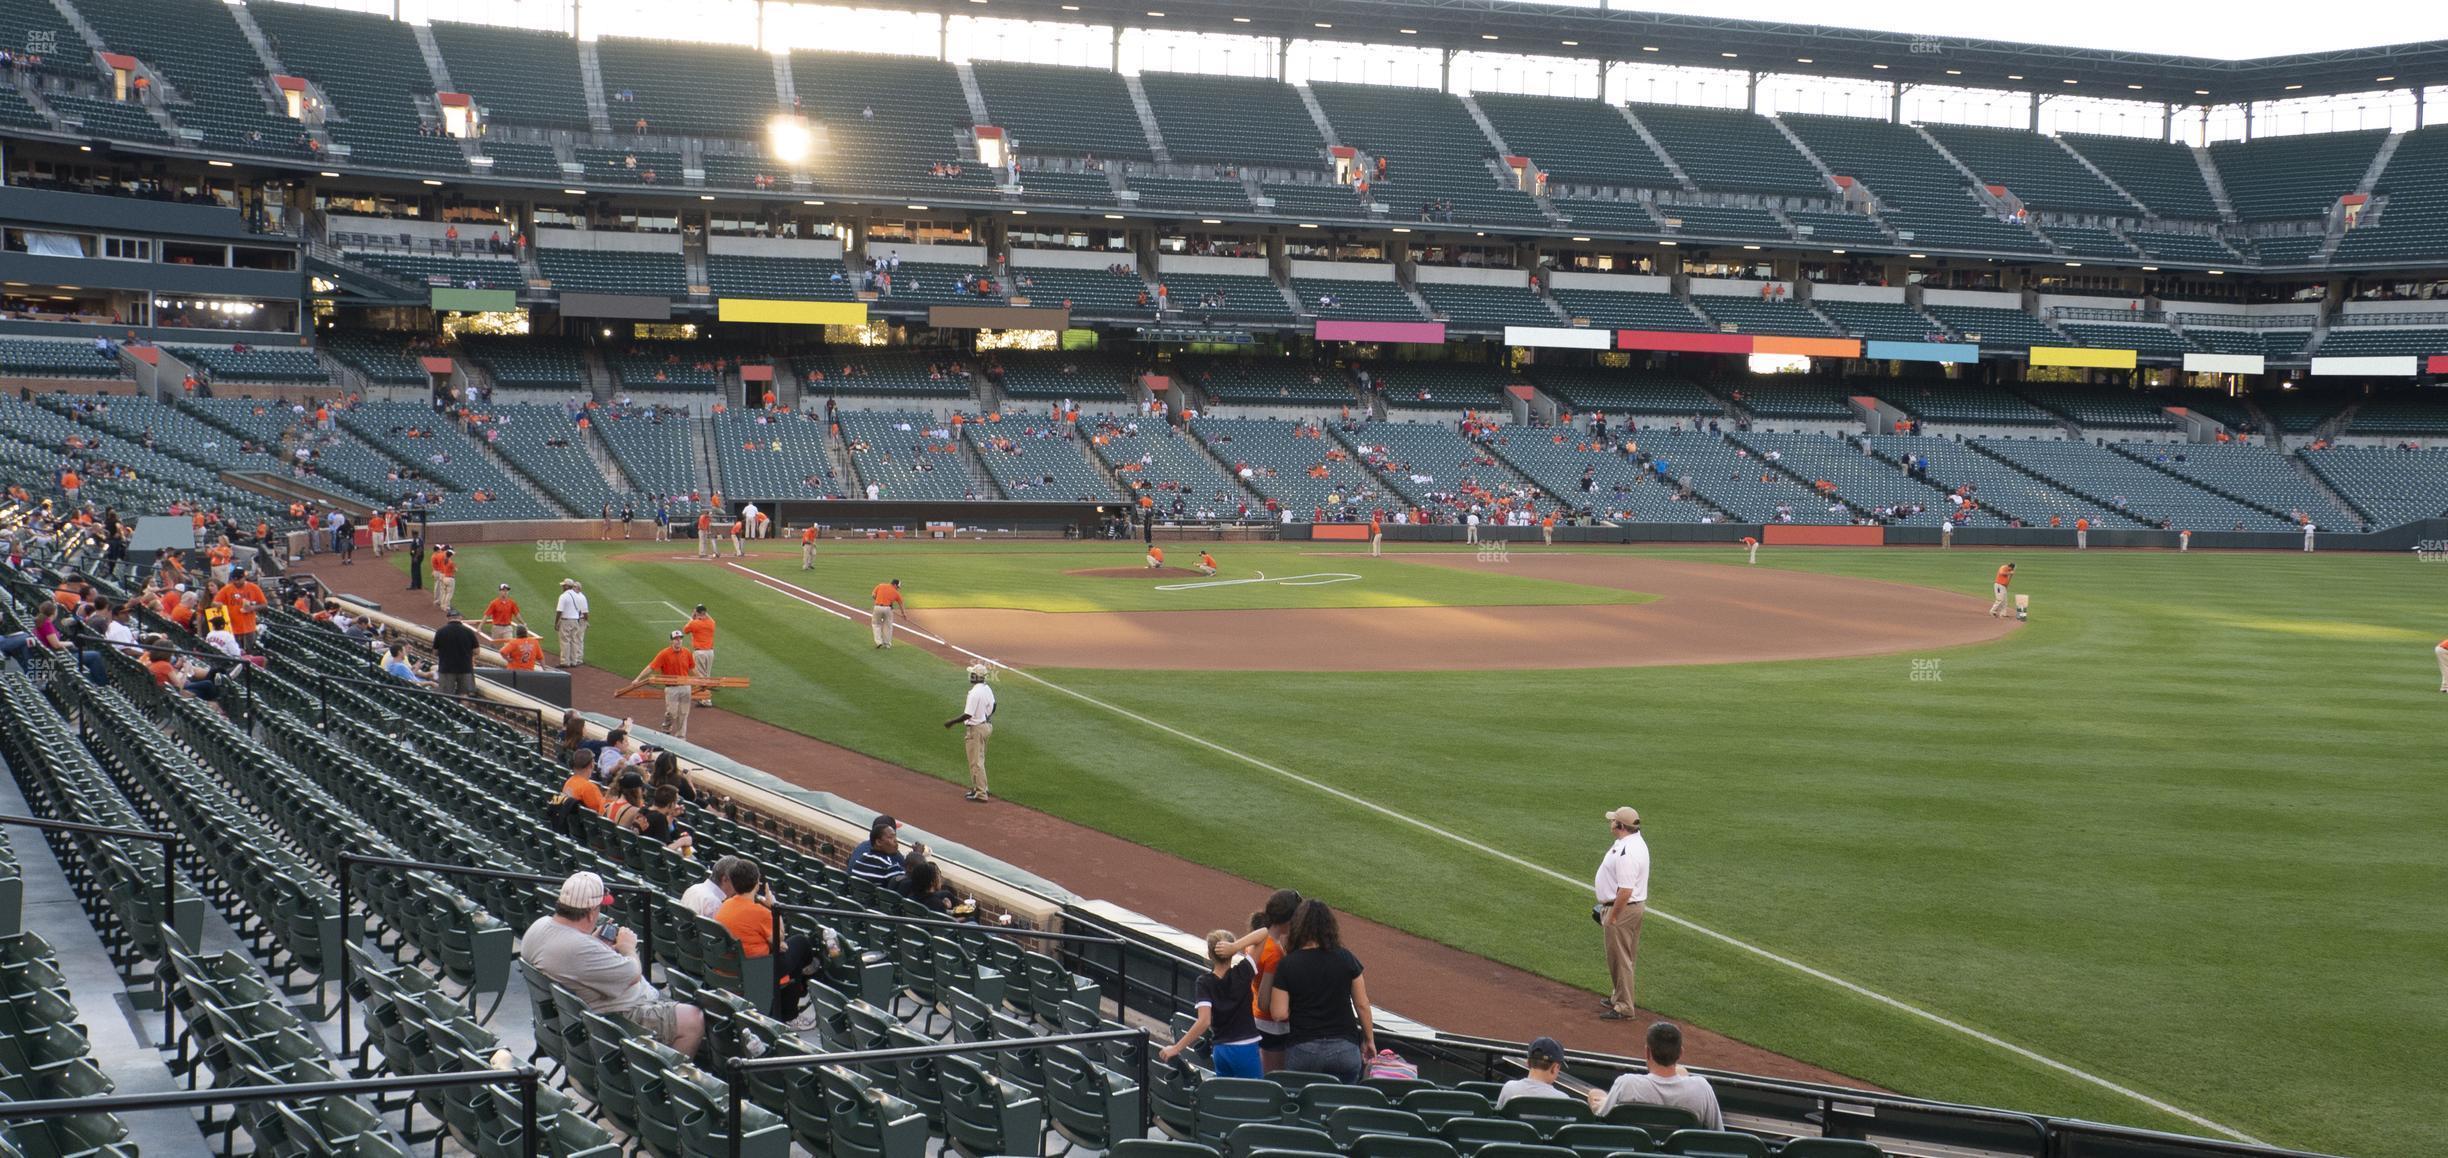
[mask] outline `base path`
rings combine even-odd
[[[959,842],[1063,885],[1083,897],[1105,900],[1195,934],[1242,923],[1272,888],[1002,800],[984,808],[961,801],[962,786],[718,708],[698,708],[691,716],[689,740],[797,785],[844,796],[943,839]],[[1576,1048],[1640,1056],[1650,1014],[1625,1022],[1597,1021],[1593,993],[1354,916],[1342,914],[1344,938],[1369,967],[1373,997],[1403,1015],[1452,1033],[1521,1041],[1540,1034],[1563,1034]],[[1689,1055],[1715,1069],[1873,1090],[1868,1084],[1686,1024]],[[336,591],[360,593],[385,605],[386,612],[432,628],[443,620],[427,599],[402,599],[405,577],[388,567],[345,569],[319,555],[291,570],[319,575]],[[573,705],[618,718],[637,714],[638,701],[615,700],[625,676],[585,665],[572,670]],[[1595,930],[1586,933],[1593,963],[1603,958]]]
[[[1465,569],[1499,567],[1507,574],[1655,594],[1654,603],[1624,605],[1211,610],[1049,613],[1023,610],[936,608],[923,613],[928,630],[997,660],[1018,666],[1114,669],[1410,671],[1593,668],[1822,659],[1938,649],[1997,639],[2015,629],[2015,621],[1988,616],[1987,599],[1897,583],[1756,567],[1641,557],[1561,553],[1514,554],[1503,564],[1481,563],[1467,553],[1404,555],[1405,564]],[[1331,554],[1315,565],[1331,570]]]

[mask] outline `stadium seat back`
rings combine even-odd
[[[1696,1158],[1767,1158],[1766,1144],[1758,1136],[1732,1131],[1693,1129],[1676,1130],[1666,1138],[1664,1152]]]
[[[1540,1144],[1541,1136],[1536,1127],[1526,1122],[1505,1118],[1458,1118],[1446,1122],[1437,1128],[1437,1134],[1465,1154],[1470,1154],[1486,1146],[1500,1144],[1535,1145]]]

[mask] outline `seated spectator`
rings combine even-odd
[[[582,870],[563,881],[553,912],[531,923],[521,939],[520,958],[530,969],[571,991],[591,1012],[625,1019],[685,1056],[693,1056],[704,1035],[703,1014],[696,1006],[673,1002],[647,981],[637,955],[637,934],[616,924],[603,910],[613,900],[600,875]]]
[[[1646,1039],[1648,1072],[1623,1074],[1603,1096],[1592,1090],[1590,1097],[1592,1106],[1602,1116],[1621,1104],[1638,1103],[1675,1107],[1689,1111],[1696,1117],[1701,1129],[1724,1130],[1723,1117],[1712,1088],[1705,1078],[1688,1072],[1679,1065],[1684,1045],[1679,1027],[1661,1020],[1649,1028]]]
[[[567,760],[571,772],[561,789],[561,797],[566,800],[574,800],[580,805],[600,815],[608,804],[602,786],[593,776],[594,756],[584,748],[572,749]]]
[[[905,860],[905,874],[900,886],[901,893],[925,908],[947,919],[963,919],[974,913],[974,904],[965,905],[945,881],[940,866],[921,852],[912,852]]]
[[[186,691],[202,699],[213,699],[216,693],[210,669],[192,662],[176,659],[166,647],[156,646],[148,649],[146,662],[157,686],[174,691]]]
[[[725,884],[730,894],[714,917],[740,942],[743,957],[752,959],[775,956],[774,935],[777,920],[769,905],[774,898],[756,863],[745,858],[734,858]],[[822,966],[817,941],[803,934],[785,937],[775,961],[776,994],[771,1015],[802,1031],[816,1027],[817,1014],[812,1010],[802,1013],[807,980]],[[823,943],[825,955],[839,952],[838,943],[827,930]]]
[[[897,827],[887,827],[880,821],[873,831],[864,852],[855,853],[845,869],[853,879],[888,888],[895,888],[906,875],[907,867],[897,839]]]
[[[422,677],[408,659],[405,643],[393,643],[388,651],[383,665],[383,672],[395,678],[418,687],[430,686],[430,681]]]
[[[648,782],[650,793],[658,793],[665,787],[671,788],[683,803],[699,803],[700,795],[681,768],[676,754],[668,751],[659,751],[654,757]]]
[[[634,769],[620,772],[604,809],[605,816],[615,824],[642,835],[648,825],[644,775]]]
[[[689,887],[682,895],[681,903],[691,911],[711,919],[729,896],[728,881],[731,868],[738,858],[726,855],[718,859],[710,866],[707,879]]]
[[[1509,1081],[1501,1089],[1494,1105],[1500,1109],[1509,1102],[1518,1098],[1539,1098],[1568,1099],[1572,1096],[1557,1088],[1556,1083],[1562,1074],[1564,1056],[1562,1047],[1553,1038],[1541,1036],[1528,1043],[1525,1058],[1527,1076]]]
[[[693,836],[682,821],[684,806],[676,789],[667,785],[651,789],[647,794],[648,802],[643,814],[644,820],[643,835],[676,853],[685,856],[693,853]]]
[[[1252,999],[1257,980],[1256,967],[1235,949],[1236,938],[1227,930],[1214,930],[1206,938],[1210,972],[1198,978],[1195,990],[1197,1018],[1178,1040],[1160,1052],[1161,1059],[1171,1061],[1204,1033],[1212,1032],[1211,1061],[1216,1077],[1262,1077],[1260,1035],[1252,1016]]]

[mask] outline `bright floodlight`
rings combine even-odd
[[[774,159],[786,163],[796,163],[805,159],[812,150],[814,137],[807,123],[798,116],[776,116],[769,124],[769,150]]]

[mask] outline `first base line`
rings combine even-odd
[[[906,625],[900,630],[1095,707],[1485,855],[1548,878],[1586,896],[1589,883],[1376,802],[1062,685]],[[2043,1067],[2106,1090],[2185,1121],[2251,1145],[2268,1146],[2259,1139],[2106,1078],[2088,1072],[1953,1019],[1881,993],[1773,951],[1652,907],[1647,914],[1894,1010],[1960,1034]],[[841,618],[853,620],[856,607],[729,560],[724,565]]]

